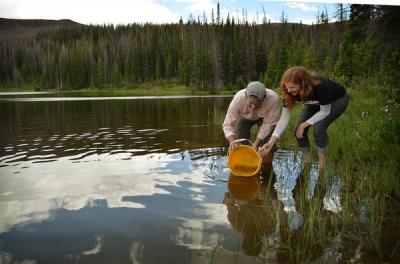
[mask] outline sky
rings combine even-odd
[[[181,17],[186,22],[191,15],[197,20],[198,16],[202,21],[204,16],[210,22],[212,9],[216,15],[217,4],[219,1],[221,17],[225,19],[229,15],[242,19],[244,10],[246,10],[248,21],[261,23],[265,11],[265,17],[272,22],[279,22],[283,11],[289,22],[309,24],[315,22],[317,14],[323,12],[328,13],[328,17],[332,18],[335,12],[335,0],[292,0],[288,1],[280,0],[178,0],[64,0],[0,0],[0,18],[30,19],[68,19],[85,24],[108,24],[151,23],[177,23]],[[343,3],[400,5],[400,0],[337,0]]]

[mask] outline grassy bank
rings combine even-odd
[[[400,240],[399,234],[400,228],[400,180],[399,176],[400,164],[400,138],[398,134],[400,130],[400,104],[382,92],[382,87],[366,82],[353,85],[349,91],[351,98],[349,108],[346,113],[333,124],[329,131],[331,144],[329,162],[331,169],[337,171],[341,178],[342,183],[343,225],[342,231],[354,235],[354,230],[360,230],[365,236],[367,247],[375,252],[377,257],[384,259],[390,259],[396,252],[399,259],[399,245],[395,243],[391,246],[386,243]],[[360,221],[360,215],[366,216]]]
[[[314,198],[310,200],[305,191],[309,183],[309,179],[304,179],[303,190],[296,190],[296,208],[305,219],[301,229],[294,234],[289,235],[286,240],[282,242],[282,246],[289,254],[290,262],[303,263],[312,261],[315,252],[334,245],[341,254],[342,260],[369,261],[391,261],[400,259],[400,179],[399,175],[400,167],[400,104],[388,96],[382,87],[365,80],[354,84],[348,88],[350,103],[345,113],[329,127],[329,137],[330,141],[326,171],[318,177],[319,189],[315,190]],[[340,203],[341,211],[337,214],[329,213],[321,206],[325,194],[333,180],[339,182],[341,191],[340,196]],[[301,104],[297,104],[288,127],[279,142],[280,148],[291,148],[296,149],[296,142],[292,132]],[[222,123],[225,113],[215,113],[216,122]],[[357,257],[355,250],[358,246],[361,252]],[[313,157],[317,159],[313,144]],[[312,132],[308,134],[313,143]]]
[[[84,93],[109,94],[135,96],[157,96],[180,95],[209,95],[214,94],[208,90],[201,90],[189,87],[182,85],[178,85],[174,83],[150,82],[148,83],[142,84],[135,87],[125,88],[118,87],[114,88],[107,88],[89,87],[80,89],[70,90],[47,89],[43,90],[38,90],[37,88],[28,86],[22,87],[0,86],[0,92],[31,92],[40,91],[56,93],[77,93],[75,94]],[[218,90],[217,94],[224,95],[228,94],[232,94],[235,92],[223,89],[219,91]]]

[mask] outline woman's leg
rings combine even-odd
[[[296,132],[300,124],[306,121],[307,120],[317,112],[319,111],[319,106],[313,105],[304,105],[297,119],[295,127],[293,131],[294,135],[295,136],[299,147],[303,154],[303,158],[304,158],[306,162],[311,162],[310,149],[309,144],[308,133],[309,127],[307,127],[304,131],[303,138],[299,139],[296,136]]]
[[[327,117],[320,121],[314,124],[314,128],[313,128],[315,143],[318,150],[319,164],[321,170],[324,167],[326,158],[326,154],[328,150],[328,135],[327,130],[329,125],[341,115],[346,109],[348,105],[348,99],[347,94],[346,96],[338,99],[334,101],[331,105],[331,109],[330,113]]]
[[[320,170],[322,170],[324,168],[326,159],[326,152],[324,152],[318,151],[318,162]]]

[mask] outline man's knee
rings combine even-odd
[[[244,118],[240,118],[236,124],[235,132],[237,138],[245,138],[249,139],[250,137],[250,132],[252,125],[253,127],[252,121],[248,120]]]

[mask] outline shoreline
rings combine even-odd
[[[42,90],[37,90],[33,88],[24,87],[20,89],[16,88],[6,88],[4,87],[0,88],[0,95],[27,94],[71,94],[90,93],[123,95],[136,96],[153,96],[176,95],[234,95],[237,90],[231,90],[223,89],[215,93],[211,91],[207,90],[199,90],[199,89],[182,86],[163,87],[157,86],[150,87],[124,88],[88,88],[65,90],[50,89]]]

